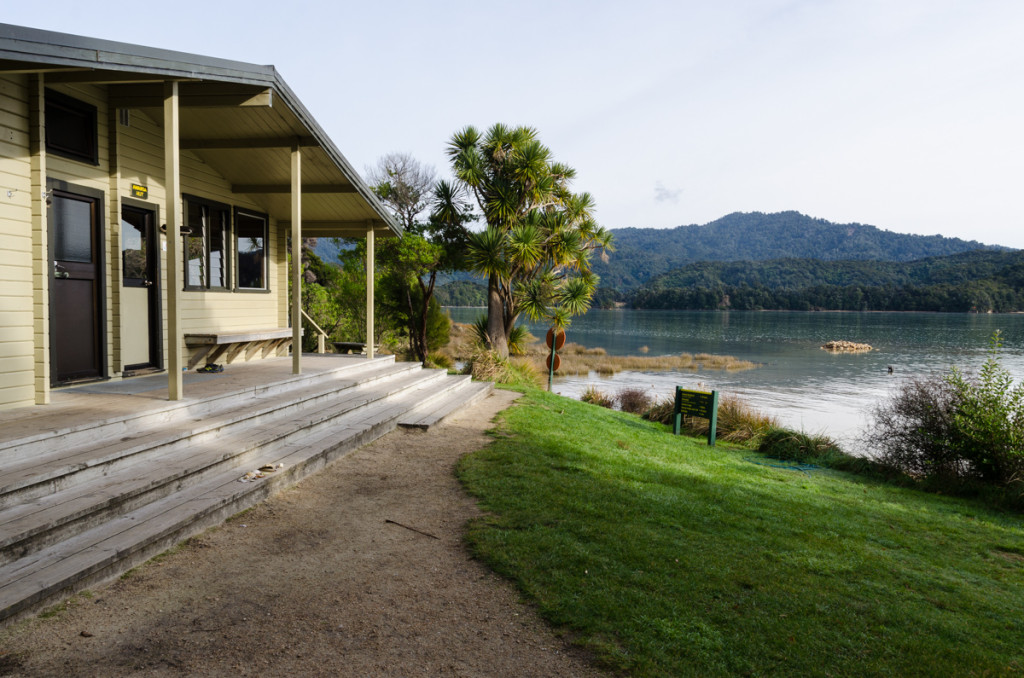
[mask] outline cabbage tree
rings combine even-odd
[[[589,193],[574,193],[569,189],[576,170],[552,159],[551,151],[538,140],[536,131],[528,127],[510,127],[497,123],[483,134],[471,125],[453,135],[447,150],[455,176],[476,203],[485,220],[486,229],[469,235],[466,257],[470,269],[488,277],[487,339],[492,349],[505,358],[508,354],[508,340],[521,313],[535,320],[544,318],[559,328],[567,326],[572,316],[586,312],[599,278],[591,271],[590,256],[597,251],[603,254],[611,249],[611,234],[593,219],[594,201]]]

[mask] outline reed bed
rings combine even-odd
[[[641,355],[633,356],[612,356],[602,347],[587,347],[577,343],[567,343],[558,352],[562,362],[557,374],[571,376],[586,375],[593,372],[603,376],[610,376],[623,371],[653,371],[719,369],[733,371],[757,368],[759,364],[730,356],[701,353],[696,354],[684,353],[662,356]],[[455,361],[466,361],[480,350],[471,326],[454,322],[450,343],[442,350]],[[541,339],[527,345],[521,360],[528,362],[537,373],[547,374],[546,359],[550,351]]]
[[[682,353],[677,355],[655,356],[642,355],[636,356],[610,356],[603,348],[588,348],[575,344],[567,344],[559,352],[561,363],[558,373],[562,375],[586,375],[593,371],[602,376],[610,376],[623,371],[653,371],[686,370],[696,371],[702,369],[744,370],[759,367],[755,363],[730,356],[720,355]],[[546,371],[545,363],[549,351],[542,343],[530,346],[526,355],[542,372]]]

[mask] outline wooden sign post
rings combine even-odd
[[[673,424],[673,433],[678,436],[681,432],[682,415],[705,418],[709,420],[708,446],[715,446],[718,399],[718,391],[709,392],[685,390],[677,386],[675,394]]]
[[[546,337],[546,344],[551,350],[550,354],[547,359],[547,364],[549,371],[549,376],[548,391],[552,392],[553,375],[560,365],[560,358],[557,354],[557,350],[561,348],[565,344],[566,336],[564,330],[559,330],[556,335],[554,328],[548,330]]]

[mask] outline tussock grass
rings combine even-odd
[[[491,381],[499,384],[527,386],[537,386],[541,384],[542,379],[540,374],[530,362],[515,358],[506,360],[498,357],[495,353],[478,348],[466,361],[463,373],[472,375],[473,379],[481,381]]]
[[[832,470],[805,472],[750,462],[765,458],[748,449],[722,444],[710,449],[702,441],[669,435],[663,425],[530,389],[516,406],[502,414],[494,443],[459,462],[458,476],[488,513],[470,525],[468,540],[475,555],[515,583],[551,623],[591,650],[611,669],[634,676],[756,675],[761,676],[948,676],[1021,675],[1024,671],[1024,517],[988,510],[976,502],[927,494]]]
[[[615,405],[615,398],[611,396],[591,385],[587,387],[581,395],[580,400],[585,403],[596,405],[607,408],[613,408]]]

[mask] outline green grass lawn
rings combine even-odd
[[[802,472],[751,463],[765,460],[747,449],[672,436],[663,425],[533,390],[503,415],[493,445],[462,460],[458,475],[489,514],[470,526],[469,541],[476,554],[518,585],[544,616],[614,668],[639,676],[769,675],[802,676],[969,676],[1024,675],[1024,516],[990,511],[975,503],[905,489],[830,470]]]

